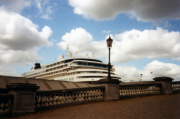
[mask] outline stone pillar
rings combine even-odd
[[[40,89],[38,88],[40,87],[35,84],[18,83],[11,83],[11,84],[6,86],[9,91],[9,92],[7,93],[15,95],[14,96],[14,98],[12,102],[12,114],[14,115],[18,115],[26,113],[30,113],[34,112],[35,98],[37,89]]]
[[[156,77],[152,79],[154,80],[154,81],[158,83],[161,83],[162,84],[161,89],[163,94],[172,94],[172,80],[175,80],[170,77]]]
[[[116,79],[109,79],[111,80],[105,79],[101,79],[97,82],[101,84],[99,85],[101,85],[105,86],[104,99],[105,101],[118,100],[119,100],[119,85],[120,81]]]

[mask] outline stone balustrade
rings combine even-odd
[[[11,104],[13,97],[13,95],[9,94],[0,94],[0,116],[3,115],[8,115],[10,112],[11,108]]]
[[[48,109],[52,107],[62,106],[73,105],[81,104],[94,101],[109,101],[141,96],[157,95],[161,94],[165,94],[180,93],[180,81],[172,82],[173,79],[169,77],[155,77],[153,81],[131,82],[121,82],[115,79],[108,80],[106,79],[102,79],[95,83],[95,85],[90,85],[86,83],[82,83],[51,80],[26,78],[16,77],[4,76],[0,76],[0,118],[6,115],[17,115],[27,113],[31,113],[45,109]]]
[[[127,84],[121,84],[119,87],[120,100],[122,97],[130,97],[143,96],[152,95],[156,95],[161,94],[161,86],[160,84],[150,83],[152,84],[147,83],[149,84],[135,83],[136,84],[131,83],[130,85],[130,82],[127,86]]]
[[[173,93],[180,92],[180,81],[176,82],[172,82],[172,89]]]
[[[37,91],[36,94],[36,100],[35,107],[37,108],[54,106],[67,105],[82,103],[93,101],[102,101],[105,99],[103,98],[104,92],[104,86],[98,86],[96,87],[83,88],[75,89],[64,90],[42,91]]]

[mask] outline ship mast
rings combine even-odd
[[[70,58],[72,57],[72,55],[69,51],[69,43],[67,46],[67,57]]]

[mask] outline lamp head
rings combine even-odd
[[[110,36],[109,37],[106,41],[107,41],[107,45],[108,47],[112,47],[113,38],[112,40]]]

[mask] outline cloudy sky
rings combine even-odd
[[[42,64],[48,64],[56,61],[58,57],[66,53],[66,47],[69,43],[70,51],[74,54],[78,51],[77,55],[85,57],[87,53],[89,57],[92,57],[92,53],[94,53],[96,58],[101,60],[107,64],[108,51],[106,41],[109,35],[114,39],[111,51],[111,60],[116,69],[116,73],[121,77],[125,79],[139,79],[141,74],[143,74],[143,80],[149,80],[157,76],[168,76],[172,77],[176,80],[180,80],[180,4],[180,0],[109,0],[31,0],[0,0],[0,75],[6,75],[21,76],[22,73],[29,71],[36,61]]]

